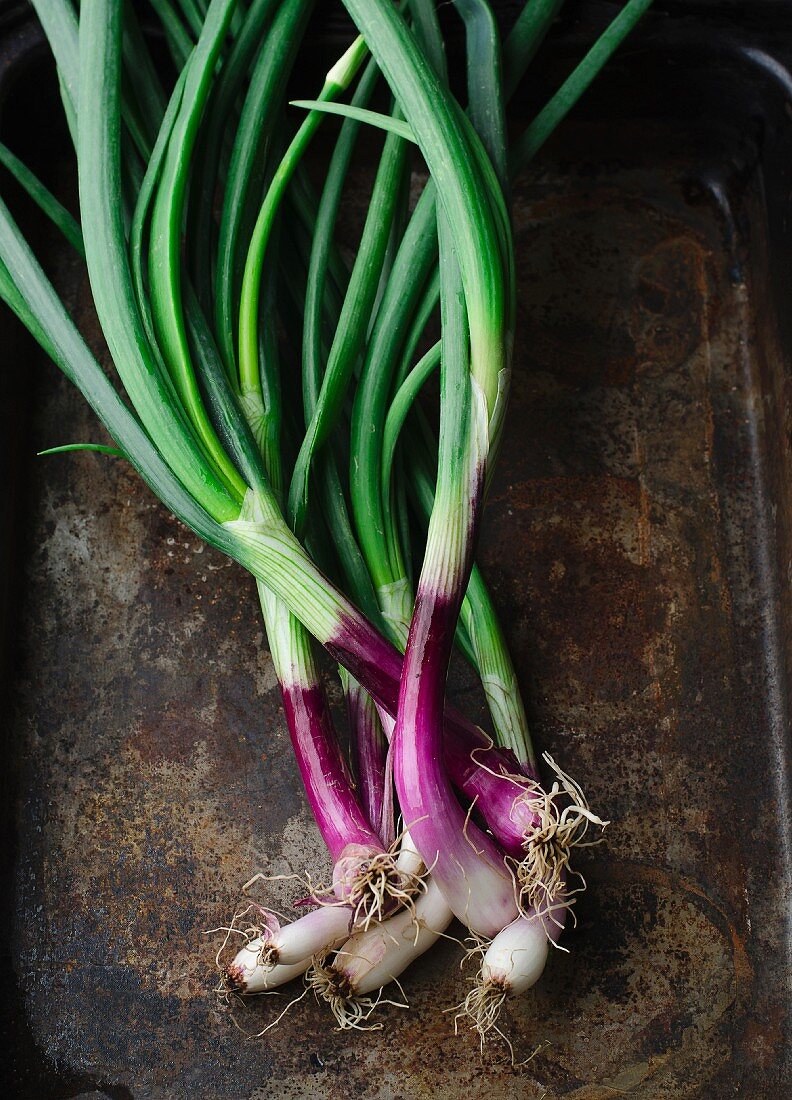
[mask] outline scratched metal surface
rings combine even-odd
[[[28,492],[13,590],[9,797],[18,839],[7,898],[12,912],[7,1052],[14,1095],[52,1098],[100,1093],[115,1098],[438,1097],[659,1098],[775,1095],[784,1080],[785,979],[782,743],[788,609],[777,578],[788,562],[789,460],[780,429],[789,415],[785,335],[772,306],[773,181],[730,129],[714,141],[693,125],[605,120],[636,64],[629,60],[586,118],[572,123],[517,190],[515,208],[520,294],[513,402],[500,470],[490,501],[481,556],[507,627],[538,741],[582,782],[596,808],[613,821],[606,843],[583,860],[589,885],[564,952],[554,952],[540,985],[510,1007],[506,1026],[520,1058],[537,1053],[518,1069],[497,1045],[483,1056],[445,1013],[466,991],[456,946],[442,943],[403,979],[411,1009],[383,1008],[380,1032],[338,1034],[324,1010],[307,996],[266,1036],[250,1040],[287,1002],[268,998],[234,1012],[213,998],[215,938],[201,932],[227,920],[250,873],[298,874],[325,864],[289,755],[280,701],[249,578],[178,526],[121,463],[90,455],[33,463],[38,447],[99,434],[82,401],[3,318],[6,347],[27,359],[38,403],[16,469]],[[87,285],[74,263],[50,252],[57,275],[84,329],[96,335]],[[461,673],[452,685],[457,702],[478,707],[471,682]],[[284,906],[299,888],[281,882],[270,894]]]

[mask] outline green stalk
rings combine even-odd
[[[502,84],[502,70],[500,37],[491,6],[483,0],[453,0],[465,24],[467,44],[469,113],[474,128],[481,139],[501,187],[505,190],[507,178],[505,103]]]
[[[371,197],[365,225],[329,355],[320,390],[295,467],[289,497],[289,516],[294,530],[299,534],[304,525],[308,501],[309,478],[314,454],[326,441],[342,410],[352,373],[363,346],[379,283],[399,194],[398,182],[403,172],[406,159],[406,149],[401,139],[389,135],[386,139]]]
[[[506,101],[511,98],[525,73],[536,55],[552,24],[555,20],[565,0],[528,0],[523,7],[509,34],[503,44],[503,88]]]
[[[311,112],[302,123],[274,174],[255,224],[246,260],[240,298],[239,331],[239,375],[242,394],[261,394],[261,382],[258,355],[258,305],[263,266],[267,247],[279,207],[298,164],[322,120],[321,112]],[[319,100],[329,100],[342,93],[354,77],[365,55],[365,44],[358,38],[327,75]]]
[[[84,91],[78,130],[78,163],[83,231],[89,274],[98,316],[122,382],[141,420],[167,463],[199,505],[220,522],[236,518],[240,508],[216,474],[208,468],[201,448],[173,404],[172,395],[163,383],[155,356],[147,338],[134,293],[117,197],[120,193],[120,63],[121,41],[120,6],[109,0],[84,0],[81,12],[80,41],[80,83]]]
[[[404,576],[405,567],[399,539],[390,522],[390,510],[381,492],[381,462],[382,428],[393,379],[393,370],[406,335],[405,318],[411,317],[417,307],[436,258],[436,212],[434,186],[428,184],[418,201],[396,257],[390,279],[383,295],[366,353],[353,405],[351,447],[357,461],[350,471],[353,512],[359,540],[376,588],[386,590],[389,585]]]
[[[189,62],[179,75],[168,104],[137,196],[130,228],[128,249],[132,276],[137,302],[149,344],[161,367],[162,374],[172,392],[174,403],[178,403],[177,392],[159,349],[148,290],[147,238],[146,234],[152,205],[155,197],[172,132],[181,107],[189,70]]]
[[[321,199],[315,212],[310,215],[312,240],[307,276],[303,315],[302,350],[302,372],[306,423],[310,421],[319,398],[323,373],[322,333],[323,311],[328,294],[328,269],[333,255],[333,234],[343,191],[343,187],[359,133],[360,127],[352,120],[346,119],[341,127],[326,173]],[[366,105],[378,78],[378,70],[375,61],[368,61],[352,99],[352,106]]]
[[[252,73],[235,138],[224,193],[219,232],[217,261],[215,275],[215,335],[230,377],[237,376],[235,340],[238,320],[238,296],[244,262],[248,249],[247,233],[251,227],[251,212],[258,201],[259,189],[263,180],[266,162],[265,153],[272,138],[283,100],[283,87],[294,62],[299,44],[313,6],[313,0],[282,0],[269,32],[264,40]]]
[[[245,16],[238,35],[214,83],[203,123],[195,169],[191,178],[192,204],[190,219],[193,230],[189,241],[191,273],[199,300],[208,317],[212,312],[212,278],[214,235],[214,210],[215,190],[218,180],[224,181],[226,169],[224,144],[228,136],[229,120],[236,122],[235,115],[237,101],[258,48],[266,49],[267,36],[278,0],[254,0]],[[236,372],[229,370],[229,380],[236,385]]]
[[[448,219],[464,287],[471,338],[471,373],[483,396],[488,418],[497,410],[508,333],[504,328],[506,301],[498,232],[488,200],[488,188],[481,179],[479,160],[465,119],[454,109],[442,85],[419,48],[407,24],[387,0],[343,0],[385,76],[415,136],[437,188],[439,201]]]
[[[320,201],[311,181],[306,166],[301,163],[296,169],[288,191],[288,200],[292,205],[305,242],[304,255],[310,257],[316,234],[315,229]],[[330,324],[334,324],[339,314],[349,281],[349,271],[335,242],[330,240],[323,291],[319,297],[324,314]],[[317,363],[317,375],[313,377],[313,371],[303,379],[312,395],[312,401],[317,398],[320,386],[324,360],[329,349],[329,343]],[[295,337],[304,326],[298,324],[295,329]],[[303,272],[303,277],[308,291],[308,276]],[[302,402],[304,415],[305,411],[305,402]]]
[[[170,372],[180,400],[207,454],[232,495],[242,501],[247,487],[223,448],[205,410],[191,360],[183,311],[181,277],[181,236],[189,168],[198,128],[236,0],[212,0],[204,27],[190,62],[180,106],[167,146],[152,212],[149,257],[149,277],[153,319],[160,349]]]
[[[352,429],[356,466],[351,472],[352,501],[358,536],[376,585],[385,589],[405,573],[398,535],[390,520],[389,494],[383,497],[380,480],[382,432],[394,374],[410,319],[419,308],[428,316],[437,302],[437,284],[423,291],[437,256],[435,217],[436,188],[430,178],[415,210],[394,263],[391,278],[382,299],[356,394]],[[511,96],[556,15],[562,0],[531,0],[522,10],[504,46],[504,90]],[[411,8],[421,31],[425,50],[434,60],[442,79],[444,72],[443,52],[432,5],[425,0],[412,1]]]
[[[204,28],[204,17],[206,10],[202,11],[195,0],[178,0],[179,6],[181,10],[183,19],[197,41],[203,32]]]
[[[259,419],[265,411],[263,385],[271,390],[271,382],[266,371],[263,379],[260,371],[258,351],[260,340],[258,325],[258,302],[265,254],[280,204],[305,148],[322,117],[317,115],[306,119],[277,169],[268,190],[255,227],[245,269],[240,308],[240,348],[239,359],[242,400],[249,419]],[[328,73],[322,95],[330,96],[340,94],[353,78],[365,54],[365,46],[358,40]],[[327,488],[332,493],[333,487],[331,483]]]
[[[160,20],[171,56],[177,71],[181,71],[189,58],[193,48],[194,42],[184,25],[180,17],[169,0],[150,0],[152,7]]]
[[[73,143],[77,147],[76,126],[79,84],[79,62],[78,23],[73,9],[68,0],[30,0],[40,21],[56,62],[62,99]]]
[[[380,611],[367,568],[356,539],[339,471],[342,458],[339,439],[331,439],[323,450],[317,471],[317,478],[320,490],[326,527],[331,532],[345,590],[370,621],[380,629],[382,625]],[[297,255],[286,269],[286,282],[293,301],[296,318],[305,317],[305,296],[302,280],[294,277],[298,259],[308,260],[310,244],[304,249],[305,255],[300,255],[303,234],[298,232],[295,236],[298,243]],[[318,386],[314,389],[307,379],[303,388],[305,419],[310,420],[318,397]],[[319,358],[326,358],[328,348],[320,330]],[[297,342],[296,336],[289,332],[287,338]]]
[[[395,261],[390,284],[384,293],[357,393],[353,415],[353,447],[357,462],[352,472],[353,505],[360,539],[383,603],[383,611],[394,626],[410,605],[405,593],[406,568],[400,545],[400,537],[389,502],[391,498],[390,489],[385,492],[381,482],[381,444],[385,405],[391,388],[392,369],[404,339],[404,320],[417,310],[428,319],[436,302],[436,283],[424,291],[435,257],[436,240],[434,187],[431,180],[417,206]],[[412,5],[428,55],[440,66],[440,78],[445,79],[443,46],[432,14],[425,4]],[[412,329],[408,349],[410,354],[422,331],[423,325]],[[402,645],[406,639],[406,622],[397,626],[398,638]],[[418,301],[425,303],[419,311]]]
[[[624,7],[600,36],[556,93],[528,127],[512,149],[510,156],[510,168],[512,176],[518,173],[532,158],[577,102],[616,50],[630,33],[652,4],[652,0],[628,0]]]
[[[55,225],[72,246],[81,256],[85,255],[81,229],[77,221],[24,164],[4,145],[0,142],[0,163],[6,168],[43,212]]]
[[[243,479],[260,497],[272,494],[272,486],[278,482],[268,476],[274,462],[268,465],[227,377],[209,324],[205,317],[189,280],[185,274],[185,312],[190,348],[202,386],[212,423]]]
[[[77,129],[79,82],[79,64],[78,25],[77,17],[69,0],[32,0],[35,9],[55,58],[63,104],[73,143],[77,149]],[[140,120],[138,104],[124,96],[121,101],[121,113],[127,130],[139,154],[145,158],[148,154],[150,143]],[[125,56],[130,62],[140,41],[134,37],[134,24],[127,21],[123,42]],[[134,170],[135,158],[131,155],[132,149],[125,152],[127,172]],[[153,99],[157,94],[156,87],[149,89],[149,94]],[[147,75],[151,77],[151,70],[147,70]]]
[[[21,239],[21,235],[9,215],[4,203],[0,199],[0,250],[4,258],[0,261],[0,295],[17,317],[52,360],[56,361],[58,351],[45,326],[41,322],[36,312],[31,306],[28,300],[17,287],[14,277],[5,262],[6,251],[3,239],[6,235],[6,223],[10,222],[16,235]]]
[[[147,45],[144,38],[131,0],[125,0],[124,17],[124,32],[122,52],[126,72],[129,78],[142,122],[145,142],[149,150],[154,146],[159,128],[167,106],[167,99]]]
[[[474,563],[469,579],[460,615],[461,622],[467,632],[475,658],[475,663],[484,690],[496,740],[501,747],[511,750],[522,765],[535,770],[537,762],[516,672],[496,610],[478,565]]]
[[[59,298],[35,259],[4,203],[0,199],[0,290],[5,300],[64,374],[82,393],[99,417],[110,435],[151,489],[180,519],[213,545],[223,549],[232,543],[225,531],[193,497],[163,458],[140,420],[119,395],[91,353]]]
[[[242,476],[242,484],[261,490],[267,479],[256,445],[222,368],[214,340],[189,281],[185,275],[184,288],[185,293],[184,306],[187,338],[191,357],[195,365],[208,407],[207,413],[227,452]],[[172,386],[171,378],[159,354],[145,279],[144,236],[150,205],[161,174],[166,152],[181,104],[190,69],[195,60],[194,56],[181,72],[166,111],[138,198],[131,227],[129,248],[133,278],[142,319],[153,351],[157,356],[165,382]],[[181,409],[176,392],[172,387],[173,401]]]
[[[442,341],[438,341],[421,357],[402,384],[394,397],[387,414],[383,435],[382,462],[381,476],[383,497],[390,496],[391,489],[394,455],[399,436],[405,421],[422,387],[440,363]]]
[[[446,86],[448,83],[448,73],[445,46],[440,28],[435,0],[409,0],[409,6],[416,35],[434,71]]]

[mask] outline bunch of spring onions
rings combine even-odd
[[[114,445],[66,443],[52,451],[91,447],[125,458],[180,521],[253,574],[298,768],[334,868],[332,882],[310,888],[311,911],[286,925],[252,902],[248,927],[232,922],[239,952],[225,966],[226,986],[242,993],[266,992],[302,975],[344,1027],[365,1027],[383,989],[458,919],[478,946],[481,967],[462,1008],[482,1036],[495,1025],[502,1002],[537,981],[580,885],[569,858],[601,820],[590,811],[579,787],[546,757],[549,784],[540,777],[512,662],[473,551],[508,404],[516,295],[509,197],[512,183],[652,2],[629,0],[521,136],[508,138],[504,110],[561,7],[562,0],[528,0],[504,37],[487,0],[453,0],[464,29],[465,93],[452,93],[445,44],[433,0],[343,0],[359,33],[318,86],[289,104],[284,88],[296,85],[313,0],[153,0],[146,12],[108,0],[33,0],[56,63],[64,110],[78,159],[79,222],[4,148],[0,160],[85,259],[97,315],[118,376],[116,386],[92,355],[4,203],[0,202],[0,294],[44,349],[91,403]],[[336,229],[353,161],[362,141],[379,152],[360,240],[350,263],[340,249]],[[477,671],[489,706],[490,731],[481,730],[445,703],[445,684],[454,645]],[[350,755],[337,738],[316,662],[320,646],[335,661],[348,707]],[[332,130],[330,151],[314,176],[306,168],[318,128]],[[438,374],[439,415],[420,393],[433,372]]]

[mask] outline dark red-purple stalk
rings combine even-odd
[[[510,855],[519,855],[526,831],[536,824],[536,818],[514,803],[521,793],[516,778],[525,773],[511,751],[497,747],[487,735],[453,708],[446,706],[444,713],[444,752],[449,778],[468,802],[475,802],[496,839]],[[399,702],[399,693],[404,657],[361,615],[351,610],[348,604],[337,632],[326,644],[326,648],[336,661],[347,669],[392,718],[396,718]],[[533,778],[526,775],[526,783]]]
[[[335,864],[349,845],[357,845],[377,851],[383,850],[381,842],[359,802],[335,734],[324,691],[316,684],[309,686],[281,684],[286,719],[295,755],[311,809],[332,859]]]
[[[441,406],[437,488],[403,665],[393,745],[394,776],[403,817],[417,850],[431,871],[453,913],[478,935],[494,936],[517,915],[513,879],[505,867],[502,849],[462,810],[447,770],[444,752],[444,705],[446,681],[458,617],[470,573],[484,484],[486,448],[476,394],[469,373],[468,323],[461,277],[444,215],[437,216],[440,248],[442,345],[441,374]]]
[[[373,699],[354,680],[350,680],[345,692],[349,725],[355,757],[360,802],[370,822],[386,847],[390,845],[394,838],[392,802],[390,808],[390,822],[385,818],[386,808],[386,772],[388,745]]]
[[[446,677],[460,601],[450,594],[430,591],[419,585],[406,653],[394,742],[394,775],[404,822],[424,862],[430,866],[447,902],[458,918],[479,934],[493,937],[510,918],[514,905],[512,881],[505,868],[501,852],[490,836],[477,827],[462,809],[445,768],[442,751],[443,709]]]

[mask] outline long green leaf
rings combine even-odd
[[[386,140],[374,185],[360,243],[328,358],[320,392],[295,466],[289,497],[289,519],[298,536],[303,529],[308,505],[309,477],[315,452],[323,446],[341,414],[354,368],[362,351],[385,257],[399,194],[397,183],[403,172],[406,162],[406,150],[401,139],[391,134]]]
[[[497,225],[493,222],[487,186],[482,181],[476,156],[472,157],[469,138],[459,114],[417,44],[404,19],[387,0],[343,0],[372,51],[416,137],[437,188],[439,199],[448,219],[462,274],[471,334],[471,370],[484,395],[489,415],[496,409],[504,351],[504,325],[505,292]]]
[[[500,37],[492,8],[485,0],[453,0],[465,23],[467,44],[469,109],[472,123],[480,137],[502,187],[506,187],[507,177],[506,135]]]
[[[631,32],[652,4],[653,0],[628,0],[624,7],[604,31],[560,88],[527,128],[510,152],[510,168],[513,176],[520,171],[538,151],[580,98],[613,54]]]
[[[47,456],[59,454],[81,452],[95,452],[114,457],[126,457],[119,448],[101,444],[87,443],[74,443],[47,448],[41,451],[37,452],[37,457]]]
[[[78,130],[78,162],[83,232],[93,296],[108,346],[125,388],[141,420],[166,462],[196,501],[214,518],[223,521],[237,517],[240,508],[209,466],[197,441],[185,428],[181,415],[175,410],[145,332],[134,292],[127,255],[120,205],[120,53],[121,39],[120,6],[112,0],[84,0],[81,11],[80,38],[80,79],[83,97]]]
[[[292,100],[289,105],[311,111],[318,111],[335,115],[373,126],[415,143],[416,138],[411,128],[404,120],[385,114],[350,104],[318,100]]]
[[[85,255],[81,229],[77,221],[24,164],[4,145],[0,142],[0,162],[14,177],[38,206],[63,234],[72,246],[81,256]]]
[[[88,348],[49,281],[34,257],[4,203],[0,199],[0,290],[10,306],[69,380],[81,391],[121,450],[129,459],[149,486],[175,514],[209,542],[227,552],[231,543],[224,530],[192,497],[164,460],[134,413],[122,400]]]
[[[215,334],[229,374],[232,378],[236,373],[237,350],[235,345],[238,317],[238,301],[244,265],[266,167],[266,153],[284,100],[284,85],[294,63],[300,41],[315,0],[283,0],[261,47],[253,70],[234,142],[223,199],[219,232],[215,285]]]
[[[151,217],[151,241],[149,251],[149,276],[153,318],[159,344],[181,402],[218,474],[229,490],[241,502],[246,490],[246,485],[223,448],[205,410],[191,360],[184,317],[181,280],[181,241],[183,216],[190,162],[202,113],[208,97],[215,66],[221,51],[236,0],[212,0],[201,35],[190,62],[178,113],[174,121],[162,166]]]
[[[214,228],[214,205],[218,181],[224,183],[227,166],[224,154],[226,142],[229,150],[237,113],[237,100],[247,77],[256,52],[265,40],[279,0],[253,0],[228,55],[215,79],[199,137],[200,144],[190,182],[191,198],[190,220],[192,231],[187,242],[190,252],[190,270],[199,302],[207,317],[213,317],[212,288],[213,251],[216,243]],[[229,381],[236,386],[236,376],[226,363]]]

